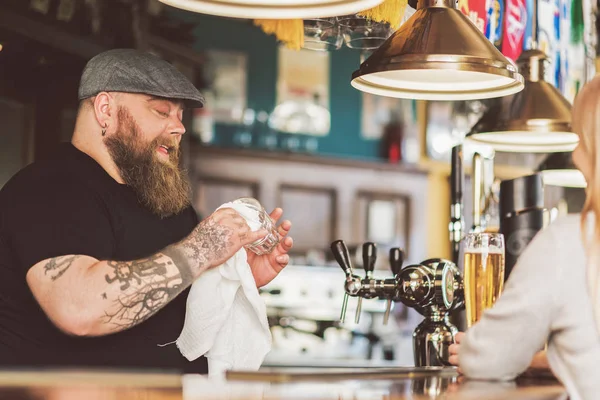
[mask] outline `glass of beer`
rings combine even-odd
[[[499,233],[472,233],[466,235],[464,239],[464,286],[467,322],[469,328],[480,319],[485,309],[491,308],[499,296],[503,288],[505,265],[505,255],[504,236]]]

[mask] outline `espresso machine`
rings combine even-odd
[[[500,185],[500,199],[499,203],[500,221],[500,233],[504,234],[505,244],[505,280],[508,278],[519,256],[537,233],[548,224],[548,213],[544,206],[544,196],[543,183],[541,173],[525,176],[510,180],[502,181]]]
[[[358,297],[355,321],[360,319],[362,299],[378,298],[388,300],[383,324],[387,324],[392,302],[401,302],[405,305],[414,309],[426,318],[413,331],[414,362],[416,367],[433,366],[448,366],[449,346],[454,343],[454,338],[458,330],[450,321],[450,313],[463,307],[464,303],[464,291],[462,277],[455,263],[442,259],[428,259],[419,264],[410,265],[403,267],[404,254],[400,248],[390,248],[389,259],[392,277],[385,279],[372,278],[377,255],[375,243],[368,242],[363,244],[363,263],[366,275],[364,278],[354,274],[350,255],[347,247],[341,239],[331,243],[331,250],[336,260],[346,275],[344,288],[345,292],[342,308],[341,320],[344,321],[349,297]]]

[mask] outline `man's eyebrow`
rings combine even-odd
[[[174,104],[180,108],[181,109],[185,109],[183,101],[177,99],[171,99],[163,97],[154,96],[150,95],[147,100],[147,102],[160,101],[166,101]]]

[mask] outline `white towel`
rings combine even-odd
[[[183,356],[192,361],[204,355],[208,358],[209,376],[222,376],[225,371],[230,369],[241,370],[257,370],[270,350],[272,341],[268,323],[265,304],[259,293],[247,260],[246,250],[242,248],[235,255],[220,266],[203,273],[192,285],[188,298],[184,327],[176,343]],[[246,218],[250,227],[253,231],[258,228],[252,210],[241,204],[227,203],[218,208],[233,208]]]

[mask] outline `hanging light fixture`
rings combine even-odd
[[[384,0],[160,0],[161,2],[174,7],[194,12],[226,17],[249,19],[304,19],[336,16],[356,13],[380,5]]]
[[[534,0],[532,14],[532,49],[523,52],[517,61],[518,66],[525,79],[525,89],[511,97],[503,99],[502,103],[496,108],[488,110],[467,136],[467,139],[488,144],[498,151],[515,152],[565,152],[572,151],[578,143],[578,136],[571,130],[571,105],[554,86],[544,80],[545,66],[547,59],[546,53],[537,49],[538,21],[538,0]]]
[[[538,167],[537,171],[541,173],[544,184],[548,185],[564,187],[581,188],[585,188],[587,184],[583,175],[574,165],[571,152],[558,152],[549,155]]]
[[[525,79],[525,89],[511,97],[502,100],[501,104],[488,110],[467,135],[467,139],[490,145],[497,151],[516,152],[563,152],[573,150],[578,142],[578,136],[571,130],[571,105],[560,93],[556,88],[544,80],[544,67],[547,57],[544,52],[535,49],[524,51],[516,62]]]
[[[523,89],[523,77],[518,73],[515,65],[501,54],[494,46],[463,13],[456,9],[454,0],[419,0],[416,12],[352,74],[352,86],[361,91],[384,96],[415,99],[434,100],[468,100],[500,97],[516,93]]]

